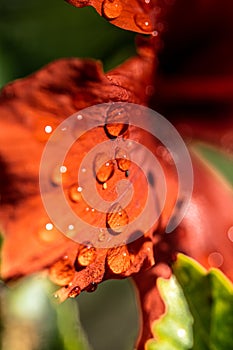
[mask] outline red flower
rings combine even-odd
[[[170,266],[177,252],[183,252],[196,259],[208,268],[211,264],[219,265],[214,256],[223,258],[220,268],[228,277],[233,278],[232,258],[233,248],[228,233],[233,224],[233,200],[232,191],[217,174],[204,163],[192,148],[197,139],[212,143],[232,152],[233,128],[233,105],[232,63],[233,54],[231,42],[232,28],[231,15],[233,8],[231,2],[226,0],[221,4],[217,1],[190,1],[188,7],[185,0],[181,0],[171,7],[170,1],[129,1],[125,0],[85,1],[70,1],[76,5],[92,5],[114,24],[143,33],[153,33],[153,39],[139,39],[138,55],[105,75],[100,63],[91,60],[65,59],[52,63],[30,77],[14,82],[3,89],[0,98],[0,129],[1,207],[0,217],[3,228],[4,240],[2,256],[2,277],[7,280],[48,268],[52,282],[63,287],[58,293],[61,299],[78,295],[81,290],[95,288],[96,284],[108,278],[122,278],[133,275],[141,298],[143,328],[138,348],[143,348],[145,342],[151,335],[150,324],[164,309],[155,285],[157,276],[169,276]],[[65,237],[52,226],[43,206],[40,195],[38,177],[40,160],[45,144],[49,137],[45,127],[50,126],[53,130],[67,117],[85,107],[100,103],[117,101],[130,102],[150,106],[172,121],[188,144],[192,158],[194,171],[194,189],[191,204],[183,221],[173,233],[166,235],[164,231],[172,210],[177,192],[177,177],[174,168],[169,165],[164,154],[158,155],[158,144],[148,138],[147,145],[158,157],[165,173],[169,194],[159,223],[134,242],[117,248],[99,249],[78,244]],[[89,138],[82,138],[81,145],[84,150],[106,139],[106,133],[98,128]],[[81,162],[83,154],[74,152],[69,163],[73,168]],[[122,179],[119,171],[111,179],[106,199],[111,199],[111,190],[117,180]],[[84,220],[89,220],[89,214],[76,207],[73,199],[72,208],[80,211]],[[64,185],[64,191],[71,191],[73,183],[70,177]],[[145,134],[141,131],[139,141],[145,140]],[[129,210],[129,216],[134,214],[135,207]],[[161,51],[161,36],[165,49]],[[138,196],[144,196],[138,187]]]

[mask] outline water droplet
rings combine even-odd
[[[94,162],[94,169],[96,177],[96,178],[100,183],[104,183],[109,179],[111,178],[114,172],[114,164],[112,160],[107,160],[106,162],[106,154],[104,153],[100,153],[96,155]]]
[[[38,231],[38,238],[42,241],[46,243],[46,242],[48,243],[54,241],[59,238],[59,234],[57,229],[56,229],[52,223],[48,222]]]
[[[60,286],[64,286],[69,284],[73,279],[74,278],[75,270],[73,265],[71,261],[66,257],[64,257],[64,258],[56,262],[50,267],[49,272],[49,277],[52,282]]]
[[[105,120],[105,131],[107,135],[111,138],[115,138],[125,133],[128,128],[129,119],[128,114],[125,108],[121,106],[116,106],[113,104],[109,109],[107,112],[107,116]]]
[[[103,190],[106,190],[107,188],[107,183],[105,181],[102,186]]]
[[[208,257],[208,262],[211,267],[220,267],[223,263],[224,260],[222,254],[221,254],[217,252],[215,252],[211,253]]]
[[[87,206],[85,210],[88,212],[90,210],[89,206],[88,208]]]
[[[61,166],[60,169],[60,173],[62,173],[62,174],[67,172],[67,167],[65,166]]]
[[[53,184],[54,185],[58,186],[62,184],[62,181],[65,174],[65,177],[67,177],[67,167],[63,165],[61,166],[56,166],[51,175],[51,181]]]
[[[80,192],[80,187],[77,186],[77,184],[73,184],[72,187],[71,185],[68,191],[69,191],[69,197],[71,201],[76,202],[74,203],[80,202],[81,198],[82,200],[81,190]]]
[[[94,212],[95,212],[95,208],[92,208],[91,211]]]
[[[153,28],[151,21],[148,17],[147,15],[143,14],[136,14],[134,18],[136,25],[142,30],[146,32],[150,32],[154,29]]]
[[[89,293],[94,292],[97,288],[98,287],[97,283],[93,282],[92,282],[84,289]]]
[[[51,223],[47,223],[45,226],[46,230],[51,231],[53,228],[53,224]]]
[[[82,168],[81,170],[84,174],[86,172],[86,168]]]
[[[100,229],[100,231],[98,235],[98,240],[99,242],[103,242],[105,240],[106,236],[106,234],[103,229]]]
[[[50,134],[53,130],[52,126],[48,125],[46,125],[44,129],[45,131],[45,133]]]
[[[121,0],[105,0],[103,3],[103,12],[104,16],[108,18],[109,19],[113,19],[119,17],[123,9]]]
[[[70,224],[69,226],[68,224],[68,229],[70,230],[74,230],[74,225]]]
[[[117,163],[119,169],[123,171],[128,171],[130,167],[131,163],[130,159],[128,154],[124,149],[117,147],[115,151],[115,156]]]
[[[93,262],[96,256],[96,249],[94,247],[88,246],[84,246],[86,247],[81,248],[78,254],[77,259],[78,264],[82,266],[87,266]]]
[[[80,287],[77,286],[75,287],[69,292],[68,296],[69,298],[73,298],[77,297],[80,293],[81,291]]]
[[[124,226],[128,224],[129,220],[127,213],[120,205],[119,203],[115,203],[112,207],[110,207],[109,211],[106,215],[106,224],[109,229],[115,233],[119,234],[120,233],[124,230]]]
[[[120,274],[128,270],[131,264],[130,255],[126,246],[121,246],[119,247],[110,249],[108,252],[107,258],[107,262],[109,267],[112,272],[116,274]]]
[[[84,119],[83,118],[83,116],[79,114],[78,116],[77,114],[77,119],[80,120]]]
[[[229,240],[233,242],[233,226],[231,226],[228,231],[228,236]]]

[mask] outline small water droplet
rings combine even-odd
[[[93,262],[96,256],[96,249],[93,247],[89,245],[90,246],[86,246],[82,248],[81,248],[78,254],[77,259],[78,264],[82,266],[87,266]]]
[[[233,226],[231,226],[228,231],[228,236],[229,240],[233,242]]]
[[[106,236],[106,234],[103,229],[100,229],[100,231],[98,235],[98,240],[99,242],[103,242],[105,240]]]
[[[98,287],[97,283],[93,282],[92,282],[84,289],[89,293],[94,292],[97,288]]]
[[[74,298],[78,296],[81,292],[81,291],[80,287],[77,286],[75,287],[69,292],[68,297],[70,298]]]
[[[50,134],[53,130],[52,126],[48,125],[46,125],[44,129],[45,131],[45,133]]]
[[[45,226],[46,230],[51,231],[53,228],[53,224],[51,223],[47,223]]]
[[[86,168],[82,168],[81,171],[84,173],[86,173]]]
[[[58,294],[54,294],[54,298],[57,299],[58,298]]]
[[[67,175],[68,177],[67,171],[67,167],[63,165],[62,166],[58,165],[59,166],[56,166],[52,172],[51,177],[51,181],[53,185],[57,186],[62,185],[63,180],[64,181],[67,181]]]
[[[125,226],[128,224],[129,220],[127,213],[120,205],[119,203],[115,203],[112,207],[110,207],[109,211],[106,215],[106,224],[109,229],[115,233],[119,234],[119,233],[123,232]]]
[[[95,212],[95,208],[92,208],[91,211],[94,212]]]
[[[67,167],[65,166],[61,166],[60,169],[60,173],[62,173],[62,174],[67,172]]]
[[[52,223],[48,222],[50,223],[46,223],[40,230],[39,228],[38,234],[38,238],[42,241],[46,243],[47,241],[47,243],[57,240],[59,236],[59,234],[57,230]]]
[[[150,32],[154,29],[153,28],[151,21],[147,15],[143,14],[136,14],[134,18],[136,25],[142,30],[146,32]]]
[[[90,210],[89,206],[88,208],[87,206],[85,210],[88,212]]]
[[[77,120],[82,120],[83,118],[83,116],[79,114],[78,116],[77,114]]]
[[[208,258],[208,262],[211,267],[220,267],[223,263],[224,260],[222,254],[221,254],[217,252],[212,252],[214,253],[209,254]]]
[[[96,155],[94,162],[94,170],[96,177],[97,181],[101,183],[104,183],[111,178],[114,172],[114,164],[112,160],[107,160],[106,162],[106,154],[104,153],[100,153]]]
[[[75,271],[74,267],[72,263],[68,258],[64,257],[64,258],[56,262],[50,267],[49,272],[49,277],[52,282],[60,286],[64,286],[69,284],[73,279],[75,272]]]
[[[130,167],[131,163],[130,159],[128,154],[124,149],[117,147],[115,151],[115,156],[117,163],[119,169],[123,171],[128,171]]]
[[[117,105],[115,107],[114,103],[109,109],[107,112],[107,115],[105,121],[105,131],[107,135],[111,138],[115,138],[123,134],[127,131],[129,124],[129,119],[128,114],[125,108],[121,106]]]
[[[107,188],[107,183],[105,181],[102,186],[103,190],[106,190]]]
[[[119,17],[123,9],[121,0],[105,0],[103,3],[103,12],[104,16],[108,18],[109,19],[113,19]]]
[[[82,195],[80,190],[79,189],[81,188],[76,185],[78,184],[74,184],[72,185],[71,185],[68,191],[70,200],[76,203],[78,202],[82,199]]]

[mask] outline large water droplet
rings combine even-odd
[[[95,157],[94,164],[94,169],[96,177],[96,178],[100,183],[104,183],[113,175],[114,171],[114,164],[112,160],[107,160],[106,162],[106,154],[104,153],[100,153]]]
[[[120,205],[119,203],[115,203],[112,207],[110,207],[109,211],[106,215],[106,224],[107,228],[109,228],[112,233],[112,231],[116,234],[123,232],[124,228],[124,226],[128,224],[129,220],[127,213]]]
[[[131,163],[130,159],[128,154],[124,149],[117,147],[115,151],[115,156],[117,163],[119,169],[123,171],[125,171],[129,170]]]
[[[112,138],[115,138],[125,133],[128,128],[129,119],[128,114],[124,107],[117,105],[119,106],[112,105],[107,112],[107,116],[105,120],[105,130],[108,136]]]
[[[151,21],[147,15],[143,14],[136,14],[134,18],[136,25],[142,30],[146,32],[151,32],[153,31],[153,27]]]
[[[68,296],[69,298],[73,298],[77,297],[80,293],[81,291],[80,287],[77,286],[75,287],[69,292]]]
[[[53,283],[54,283],[60,286],[64,286],[69,284],[73,279],[74,278],[75,270],[73,265],[71,261],[66,257],[64,257],[64,258],[58,261],[51,266],[49,270],[49,277]]]
[[[82,198],[82,196],[80,188],[77,184],[73,184],[72,187],[71,185],[68,191],[70,200],[71,200],[76,203],[80,202],[80,201]]]
[[[107,259],[107,263],[111,271],[116,274],[120,274],[128,270],[131,264],[130,255],[126,246],[119,246],[121,247],[114,248],[109,250],[108,252]]]
[[[96,256],[96,249],[94,247],[88,246],[84,246],[86,247],[81,248],[78,254],[77,259],[78,264],[82,266],[87,266],[93,262]]]
[[[109,19],[113,19],[119,17],[123,9],[121,0],[105,0],[103,3],[103,12],[104,16],[108,18]]]

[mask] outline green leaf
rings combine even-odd
[[[212,269],[208,272],[200,265],[195,261],[181,254],[179,254],[178,258],[173,268],[176,277],[183,289],[184,294],[187,300],[189,307],[194,319],[194,324],[193,329],[194,341],[193,350],[226,350],[233,349],[233,339],[232,335],[233,325],[233,287],[230,281],[217,269]]]
[[[183,292],[174,275],[169,280],[160,278],[158,280],[158,288],[166,306],[166,313],[158,320],[153,323],[152,330],[155,338],[148,343],[147,350],[183,350],[190,349],[193,343],[192,334],[192,329],[193,319],[184,296]]]

